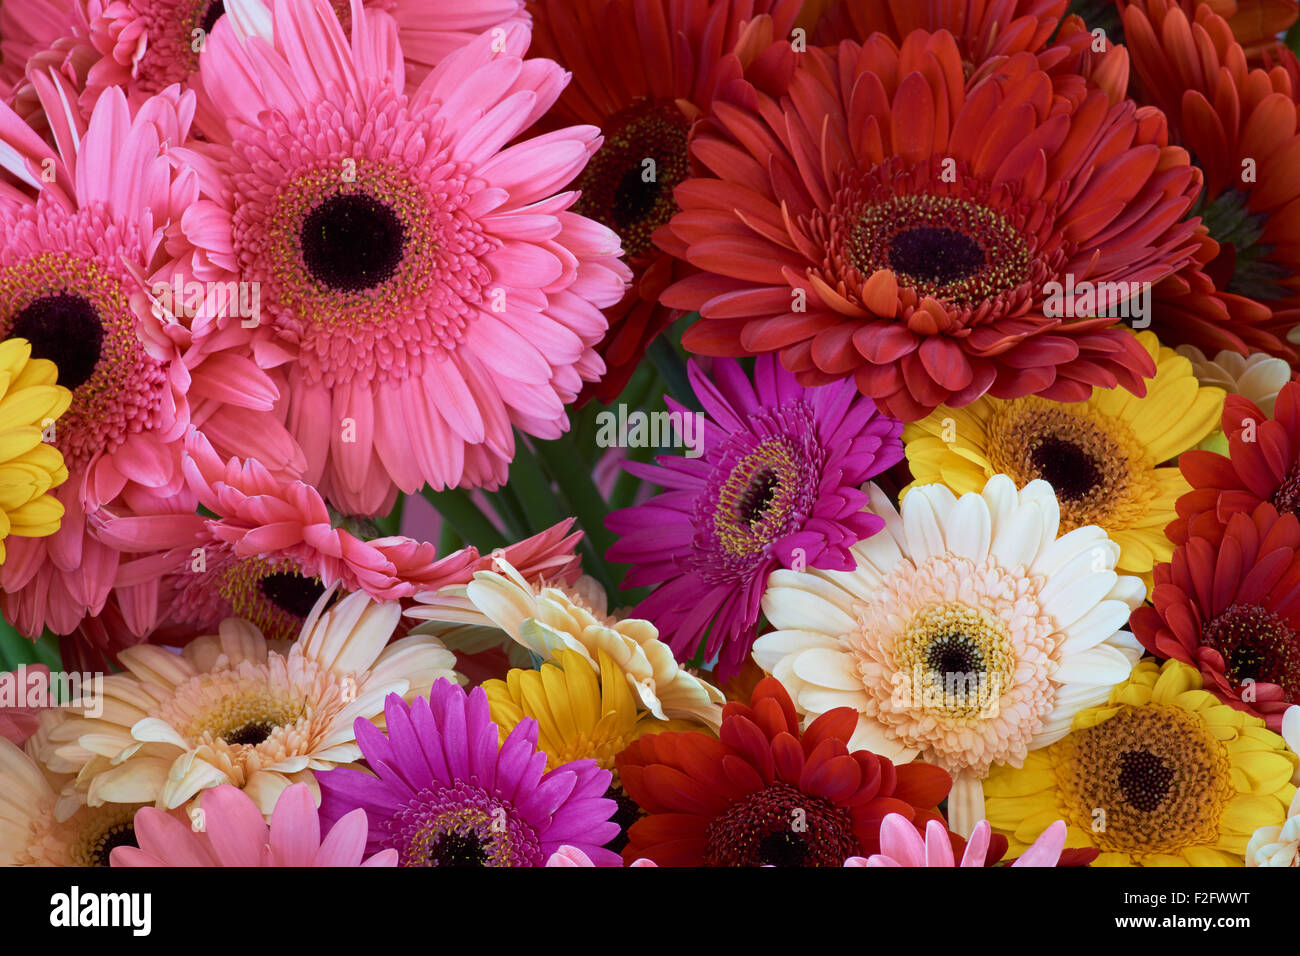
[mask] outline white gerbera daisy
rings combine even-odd
[[[351,594],[326,611],[332,590],[321,597],[295,643],[268,642],[253,624],[233,618],[222,623],[219,635],[196,638],[178,655],[158,646],[141,645],[122,651],[118,658],[127,672],[103,679],[102,715],[75,711],[51,729],[40,758],[55,772],[77,774],[75,787],[60,803],[79,796],[92,807],[110,803],[153,803],[161,809],[174,809],[190,801],[203,789],[227,783],[242,788],[269,816],[281,792],[292,783],[305,782],[317,793],[314,772],[355,762],[362,756],[352,728],[357,717],[381,723],[385,698],[394,692],[409,700],[425,694],[438,678],[456,679],[453,654],[431,635],[410,636],[388,644],[402,611],[399,602],[375,602],[363,593]]]
[[[1195,347],[1184,345],[1176,349],[1177,353],[1189,359],[1192,364],[1194,374],[1202,385],[1222,388],[1230,394],[1239,394],[1249,399],[1271,419],[1277,394],[1291,379],[1291,369],[1287,361],[1258,352],[1247,356],[1228,350],[1219,351],[1212,359]]]
[[[797,709],[810,720],[835,707],[851,706],[860,716],[850,747],[869,749],[898,763],[918,758],[942,766],[955,776],[949,807],[954,830],[968,836],[983,815],[982,779],[994,763],[1019,767],[1027,752],[1065,736],[1075,712],[1103,702],[1114,685],[1126,679],[1142,652],[1137,640],[1121,629],[1146,592],[1140,578],[1115,573],[1120,547],[1097,526],[1082,526],[1059,538],[1060,510],[1050,485],[1035,479],[1018,492],[1011,478],[997,474],[982,489],[957,498],[941,484],[914,487],[903,502],[901,515],[876,485],[869,485],[870,509],[886,519],[886,530],[853,546],[858,568],[852,572],[777,571],[769,580],[762,607],[776,630],[755,642],[754,658],[788,688]]]
[[[623,672],[642,706],[656,718],[697,720],[717,729],[721,722],[721,706],[725,699],[720,690],[679,666],[670,648],[660,640],[656,626],[643,619],[619,619],[607,613],[603,591],[589,578],[581,578],[571,587],[541,583],[533,586],[505,559],[496,560],[497,571],[478,571],[470,583],[415,595],[419,604],[405,613],[409,616],[430,622],[411,631],[436,633],[453,646],[480,646],[484,628],[501,632],[543,660],[556,659],[565,648],[578,652],[599,673],[598,655],[602,649]]]

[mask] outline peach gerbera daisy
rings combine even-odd
[[[886,530],[853,546],[858,567],[849,572],[779,570],[770,578],[762,609],[776,629],[755,642],[754,659],[787,687],[797,709],[811,719],[837,707],[852,706],[860,715],[850,748],[867,748],[898,763],[918,758],[947,769],[955,779],[949,806],[953,830],[967,837],[984,812],[980,781],[994,764],[1020,765],[1028,752],[1064,736],[1077,710],[1100,703],[1142,655],[1138,641],[1121,629],[1146,592],[1141,579],[1114,572],[1121,550],[1100,527],[1085,525],[1058,538],[1061,508],[1048,483],[1035,479],[1019,491],[1010,477],[996,474],[980,491],[957,496],[941,485],[915,486],[904,500],[901,516],[878,486],[870,485],[871,509],[886,519]]]
[[[152,803],[163,810],[180,807],[204,789],[228,783],[245,790],[269,816],[282,789],[298,781],[315,787],[314,772],[354,762],[361,756],[354,737],[354,721],[381,718],[385,696],[396,693],[408,699],[427,694],[435,679],[454,678],[454,657],[434,636],[412,636],[387,644],[402,613],[397,602],[374,603],[365,594],[353,594],[324,611],[333,595],[329,591],[320,599],[295,644],[269,642],[248,622],[231,618],[222,623],[219,635],[195,638],[179,655],[157,646],[141,645],[120,652],[119,660],[127,672],[105,678],[103,716],[69,715],[51,730],[41,756],[53,771],[77,773],[75,787],[92,807],[110,803]]]
[[[462,635],[465,628],[495,629],[543,659],[559,659],[565,649],[577,652],[599,673],[598,657],[602,650],[623,671],[639,703],[658,720],[677,718],[700,721],[716,729],[721,723],[722,692],[679,665],[651,622],[638,619],[620,619],[607,613],[604,593],[592,579],[583,576],[572,585],[532,584],[505,559],[497,559],[495,571],[477,571],[469,584],[416,594],[417,606],[406,612],[408,616],[430,622],[411,631]]]

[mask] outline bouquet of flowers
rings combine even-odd
[[[1300,382],[1300,2],[1284,0],[1,0],[0,8],[0,862],[44,866],[1300,866]]]

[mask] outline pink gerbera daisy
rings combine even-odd
[[[20,336],[31,341],[33,356],[56,362],[60,383],[72,391],[72,404],[52,435],[71,476],[55,493],[66,511],[60,531],[44,539],[14,539],[0,577],[4,617],[30,636],[47,626],[62,635],[105,605],[119,563],[118,551],[95,536],[84,517],[109,504],[120,514],[148,511],[185,493],[180,461],[185,430],[199,422],[224,439],[250,436],[269,467],[289,470],[303,464],[300,451],[273,417],[277,391],[268,376],[249,356],[251,330],[222,327],[203,303],[193,317],[160,310],[151,295],[156,285],[188,280],[184,240],[172,228],[198,196],[196,175],[172,165],[168,144],[185,141],[193,97],[169,94],[150,99],[133,115],[120,91],[103,97],[86,127],[67,105],[73,94],[58,75],[42,75],[39,89],[54,149],[6,107],[0,107],[0,165],[16,178],[0,192],[0,337]]]
[[[914,824],[898,813],[887,814],[880,826],[881,852],[868,858],[852,857],[845,861],[845,866],[870,867],[986,867],[992,828],[986,820],[981,820],[975,827],[960,861],[956,862],[949,833],[941,823],[932,820],[927,823],[924,840]],[[1057,867],[1065,846],[1067,828],[1064,821],[1058,820],[1051,824],[1031,846],[1009,866],[1016,867]]]
[[[850,571],[855,564],[848,548],[885,526],[881,518],[865,510],[868,498],[860,485],[902,459],[901,423],[879,414],[871,400],[858,395],[851,381],[806,389],[770,355],[758,358],[752,384],[736,361],[715,361],[713,383],[691,362],[690,381],[708,416],[695,438],[703,452],[699,457],[662,456],[658,466],[629,462],[626,470],[667,489],[643,504],[612,513],[606,523],[622,538],[607,552],[610,560],[634,564],[627,577],[627,586],[659,585],[636,609],[637,616],[654,621],[680,661],[690,658],[703,638],[708,659],[720,653],[719,675],[724,681],[739,669],[755,639],[762,595],[770,573],[780,567]],[[670,399],[668,406],[683,417],[692,414]]]
[[[215,143],[214,162],[194,152],[191,158],[222,185],[192,211],[194,229],[214,236],[213,260],[261,285],[261,337],[296,356],[288,370],[287,423],[308,457],[305,479],[348,514],[372,514],[390,506],[399,490],[500,485],[515,451],[512,427],[541,438],[556,438],[568,427],[563,407],[604,370],[594,348],[607,327],[600,309],[620,299],[629,276],[614,232],[569,211],[578,194],[557,191],[575,178],[599,145],[598,129],[578,126],[514,143],[555,101],[566,80],[562,68],[548,60],[524,60],[530,32],[518,23],[481,37],[444,59],[409,96],[404,90],[405,65],[394,18],[353,1],[350,39],[325,0],[297,3],[276,0],[273,43],[240,40],[226,19],[217,24],[203,57],[201,85],[224,124],[204,131]]]
[[[111,867],[391,867],[397,864],[397,852],[384,850],[363,860],[367,829],[366,811],[359,809],[341,818],[322,839],[320,820],[310,788],[305,784],[293,784],[280,793],[268,827],[258,806],[243,791],[226,784],[204,792],[187,820],[183,814],[164,812],[151,807],[140,808],[134,819],[134,835],[139,847],[118,846],[110,852]]]
[[[120,87],[134,103],[177,83],[187,86],[195,80],[201,58],[217,22],[226,14],[239,37],[258,36],[270,41],[272,30],[271,3],[261,0],[62,0],[63,7],[70,7],[71,35],[61,39],[59,52],[86,86],[82,104],[88,110],[106,89]],[[362,0],[364,7],[388,12],[396,19],[407,60],[408,80],[418,83],[440,59],[478,35],[513,22],[528,22],[520,0]],[[351,24],[350,0],[328,0],[332,10],[347,30]],[[58,6],[61,0],[23,0],[26,7]],[[27,31],[45,38],[51,29],[33,27]]]
[[[6,0],[0,7],[0,94],[7,98],[14,86],[22,80],[29,60],[35,54],[46,49],[70,32],[75,21],[73,10],[74,0]]]

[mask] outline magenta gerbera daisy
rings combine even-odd
[[[329,824],[358,808],[365,809],[370,825],[367,854],[395,848],[402,866],[541,866],[565,844],[580,850],[598,865],[619,866],[620,857],[603,846],[619,834],[619,825],[611,821],[618,804],[605,797],[612,775],[589,759],[573,761],[545,773],[546,754],[537,750],[537,724],[524,718],[501,743],[497,726],[490,719],[488,696],[480,686],[469,693],[443,678],[434,683],[428,699],[418,698],[409,706],[397,695],[389,695],[385,709],[386,734],[367,721],[356,722],[357,740],[373,774],[347,768],[319,773],[322,821]]]
[[[704,637],[707,658],[720,654],[719,674],[723,681],[738,670],[753,644],[767,575],[779,567],[848,571],[855,566],[848,548],[884,527],[882,519],[864,510],[869,497],[859,486],[902,459],[901,422],[881,415],[871,400],[859,396],[850,380],[806,389],[769,354],[757,360],[752,384],[736,361],[716,360],[712,383],[694,361],[689,365],[690,382],[707,415],[695,437],[703,451],[699,457],[661,456],[657,465],[629,462],[625,467],[635,475],[667,489],[643,504],[611,513],[606,524],[622,538],[607,552],[610,560],[632,564],[626,586],[660,585],[635,611],[654,622],[680,660],[690,658]],[[693,414],[668,398],[674,413]]]
[[[212,200],[198,205],[187,225],[214,238],[214,260],[261,287],[262,339],[294,354],[287,373],[287,423],[309,459],[304,477],[345,513],[373,514],[420,487],[500,486],[514,453],[513,427],[539,438],[556,438],[568,427],[563,407],[604,370],[594,348],[607,328],[601,309],[621,298],[629,277],[615,233],[570,211],[578,193],[557,191],[573,180],[599,145],[598,129],[574,126],[531,139],[518,139],[554,102],[565,82],[564,70],[550,60],[524,60],[530,31],[517,22],[478,38],[443,60],[408,96],[396,21],[353,0],[350,39],[325,1],[279,2],[274,5],[274,44],[239,40],[226,18],[217,24],[203,57],[200,82],[223,124],[209,131],[215,160],[193,156],[222,183]]]
[[[133,113],[120,91],[104,96],[86,125],[69,106],[74,94],[60,76],[43,76],[40,96],[55,144],[53,148],[7,107],[0,107],[0,165],[15,178],[0,193],[0,336],[29,339],[33,356],[56,363],[59,383],[72,391],[72,405],[46,436],[62,453],[70,478],[55,493],[66,511],[58,533],[43,539],[14,539],[0,576],[4,617],[28,635],[39,634],[43,626],[66,635],[86,613],[98,613],[109,595],[119,561],[118,550],[98,539],[85,518],[106,505],[126,514],[183,498],[182,443],[188,427],[200,424],[222,438],[222,451],[233,452],[224,439],[251,435],[267,467],[292,470],[306,463],[273,411],[279,393],[251,352],[251,330],[226,324],[205,304],[196,303],[195,314],[173,315],[152,295],[159,286],[191,281],[185,262],[191,250],[175,227],[199,193],[195,174],[172,165],[168,145],[185,141],[194,98],[172,93],[152,98]]]

